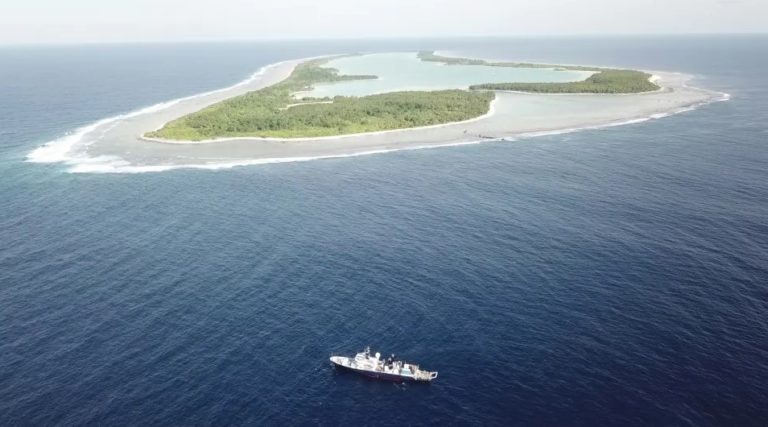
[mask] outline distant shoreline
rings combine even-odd
[[[378,79],[375,70],[362,73],[341,73],[326,58],[304,61],[296,64],[287,78],[273,85],[228,99],[164,124],[162,128],[141,136],[163,141],[212,141],[243,137],[283,139],[305,139],[414,128],[459,122],[480,117],[487,113],[495,96],[493,92],[464,90],[459,87],[448,87],[435,90],[418,90],[396,89],[358,96],[314,97],[296,97],[301,93],[316,86],[353,81]]]
[[[488,112],[480,116],[460,121],[423,126],[325,136],[305,137],[269,137],[247,136],[223,137],[194,140],[187,140],[152,137],[143,133],[137,138],[143,141],[163,144],[184,145],[212,144],[239,141],[290,143],[331,141],[371,136],[390,136],[395,138],[399,135],[411,132],[421,132],[444,128],[451,128],[483,121],[493,117],[496,112],[496,107],[499,101],[498,97],[492,101]],[[493,90],[499,94],[515,94],[527,96],[564,97],[637,97],[663,93],[670,93],[674,92],[672,75],[685,76],[678,73],[655,72],[645,71],[650,77],[648,79],[651,83],[659,85],[658,90],[634,93],[548,93],[508,90]],[[298,65],[321,58],[329,58],[337,55],[330,55],[290,61],[290,69],[279,70],[280,75],[290,75]],[[528,132],[538,132],[546,130],[558,130],[556,126],[552,128],[524,129],[515,128],[514,131],[504,133],[509,137]],[[675,105],[676,108],[683,108],[699,101],[691,100],[687,105],[682,98],[678,97],[679,105]],[[288,62],[281,62],[264,67],[264,72],[269,73],[278,66]],[[569,65],[567,67],[579,67],[601,69],[600,67]],[[633,115],[626,120],[636,119],[640,117]],[[555,64],[537,64],[555,67]],[[477,135],[484,135],[482,131]],[[622,121],[618,119],[611,122]]]
[[[101,120],[78,129],[73,133],[47,143],[29,153],[27,160],[40,163],[65,162],[72,164],[72,172],[154,172],[182,168],[216,169],[245,165],[276,163],[366,155],[400,151],[475,144],[486,141],[523,138],[643,122],[691,110],[709,103],[728,99],[728,94],[687,86],[692,76],[679,73],[659,71],[651,72],[662,88],[655,92],[615,95],[591,94],[547,94],[499,92],[487,114],[469,120],[417,128],[409,128],[335,136],[284,139],[244,137],[217,139],[210,141],[164,141],[140,137],[147,131],[159,128],[169,121],[229,98],[277,83],[285,79],[298,64],[314,58],[280,61],[265,66],[245,80],[229,87],[158,104],[129,113]]]
[[[415,61],[451,66],[530,69],[589,72],[584,80],[557,82],[539,81],[515,83],[513,78],[510,82],[469,84],[469,90],[460,86],[447,90],[413,90],[392,88],[384,93],[330,99],[326,97],[297,99],[297,95],[319,84],[330,84],[358,80],[378,79],[375,70],[366,70],[364,75],[343,74],[327,63],[329,58],[304,60],[295,65],[287,78],[273,85],[221,101],[216,104],[163,124],[160,128],[140,135],[143,140],[166,143],[211,143],[245,139],[287,141],[300,141],[415,129],[428,129],[436,126],[451,125],[485,117],[479,110],[479,103],[484,103],[484,110],[489,111],[496,92],[513,92],[555,94],[629,94],[653,92],[662,89],[652,81],[653,75],[641,71],[593,67],[512,62],[491,62],[487,60],[441,56],[432,51],[418,51]],[[291,107],[303,107],[299,112]],[[370,111],[379,112],[371,116]]]

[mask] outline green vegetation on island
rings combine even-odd
[[[559,65],[543,64],[520,62],[495,62],[478,59],[451,57],[437,55],[432,51],[420,51],[416,56],[421,60],[427,62],[437,62],[444,63],[448,65],[474,65],[498,67],[521,68],[541,68],[561,70],[586,71],[598,71],[602,68],[567,65]]]
[[[465,120],[480,116],[488,112],[495,95],[491,92],[456,90],[395,92],[361,97],[305,98],[298,100],[293,97],[294,93],[311,89],[314,84],[353,80],[378,78],[370,75],[339,75],[336,69],[322,67],[326,59],[308,61],[299,65],[287,79],[275,85],[228,99],[168,123],[162,129],[147,133],[146,137],[179,140],[199,140],[230,137],[269,137],[288,138],[328,136],[425,126]]]
[[[532,83],[488,83],[469,86],[473,90],[499,90],[544,93],[600,93],[605,94],[638,93],[658,90],[660,87],[650,81],[651,75],[640,71],[564,65],[553,65],[511,62],[491,62],[479,59],[457,58],[436,55],[430,51],[420,51],[418,57],[423,61],[440,62],[450,65],[478,65],[502,67],[529,68],[553,68],[559,70],[584,71],[595,71],[593,75],[582,81],[555,83],[550,82]]]
[[[493,90],[516,91],[543,93],[591,93],[614,94],[647,92],[657,90],[661,88],[650,80],[651,74],[633,70],[603,70],[589,77],[585,81],[557,83],[491,83],[472,85],[469,89],[478,90]]]
[[[595,72],[584,81],[557,83],[487,83],[470,86],[470,90],[404,91],[358,97],[310,98],[295,99],[295,93],[311,90],[313,85],[353,80],[376,79],[375,75],[342,75],[335,69],[322,66],[331,58],[312,60],[299,64],[287,79],[274,85],[225,100],[170,122],[157,131],[146,133],[147,137],[174,140],[200,140],[233,137],[259,137],[290,138],[330,136],[427,126],[472,119],[487,113],[497,90],[545,93],[636,93],[656,90],[660,87],[649,81],[650,75],[641,71],[512,62],[492,62],[478,59],[454,58],[436,55],[431,51],[418,52],[421,61],[440,62],[450,65],[475,65],[501,67],[538,68]]]

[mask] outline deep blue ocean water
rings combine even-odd
[[[768,79],[768,37],[724,37],[430,40],[27,47],[0,47],[0,425],[382,425],[405,424],[492,425],[634,425],[759,426],[768,424]],[[65,165],[26,164],[25,157],[33,148],[93,121],[174,98],[231,85],[266,64],[285,59],[356,50],[410,50],[423,48],[445,49],[480,56],[663,69],[697,74],[696,85],[730,93],[733,99],[664,119],[631,125],[506,142],[319,161],[265,165],[215,171],[185,170],[140,174],[70,174]],[[326,362],[330,352],[353,353],[368,344],[441,372],[431,385],[397,385],[333,371]]]

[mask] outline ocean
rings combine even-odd
[[[761,426],[768,424],[768,83],[768,36],[683,36],[673,37],[377,40],[0,47],[0,425],[453,425],[632,426],[636,425]],[[436,49],[471,56],[679,71],[696,75],[695,85],[731,94],[731,99],[665,118],[621,126],[475,145],[213,170],[180,169],[151,173],[71,173],[67,165],[29,163],[26,157],[38,147],[96,121],[169,100],[232,85],[270,62],[332,53]],[[438,380],[428,385],[379,382],[330,368],[329,353],[353,354],[367,345],[440,372]]]

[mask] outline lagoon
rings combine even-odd
[[[559,70],[554,68],[521,68],[469,65],[448,65],[437,62],[420,61],[415,52],[400,52],[347,56],[329,61],[325,66],[339,70],[340,75],[376,75],[379,79],[371,80],[358,80],[316,85],[313,90],[299,93],[296,97],[362,96],[404,90],[426,90],[467,89],[470,85],[494,82],[566,82],[581,81],[592,75],[591,71]]]

